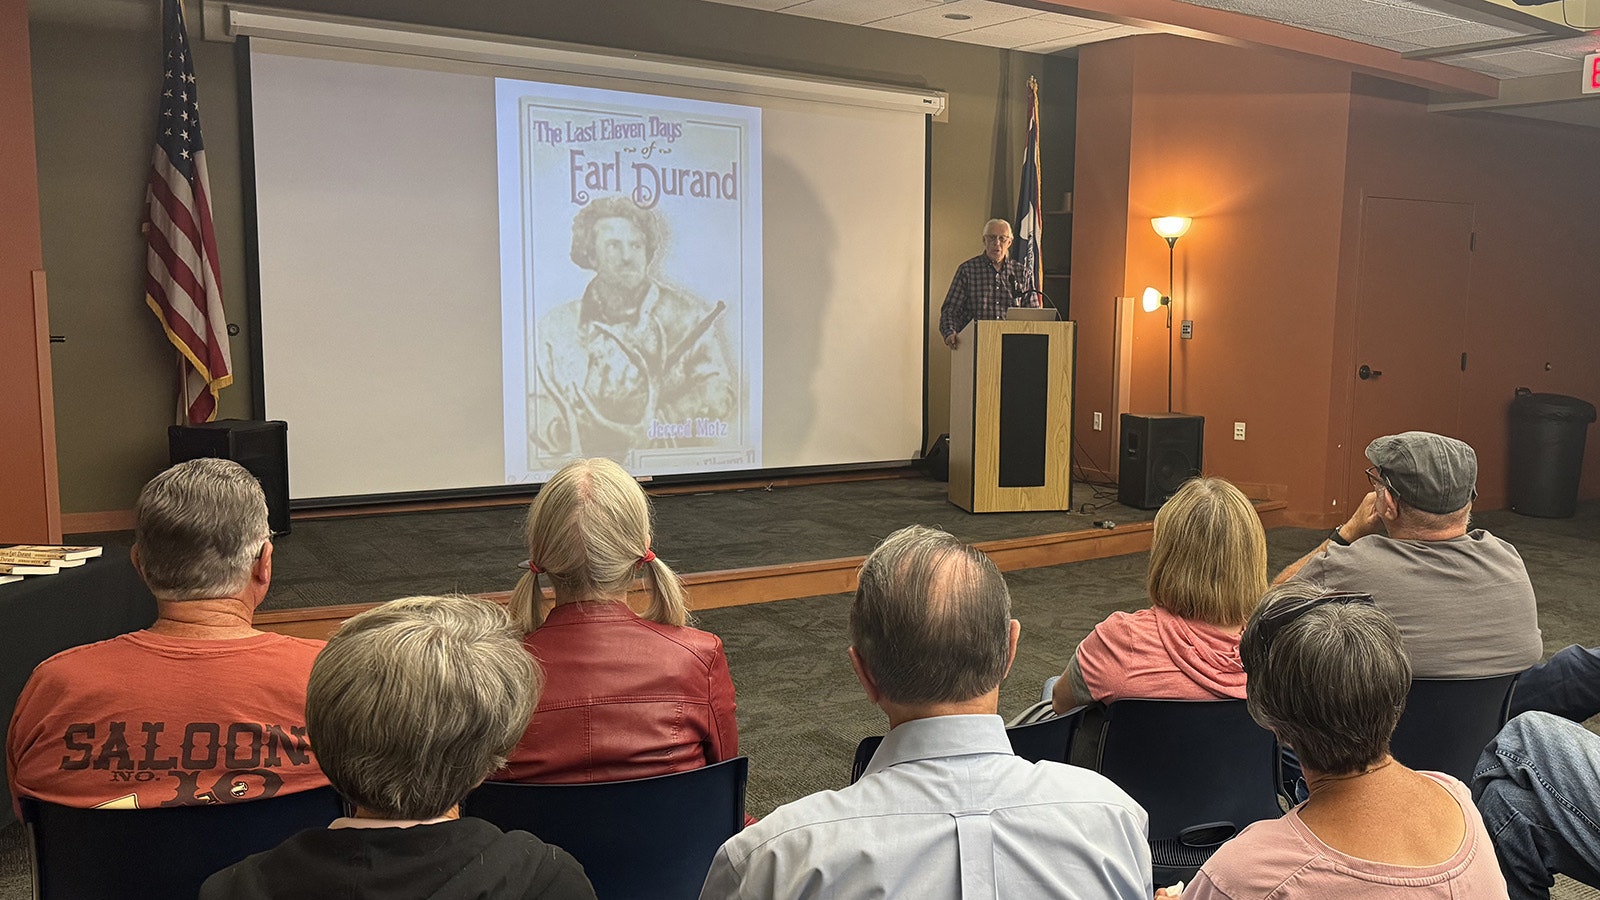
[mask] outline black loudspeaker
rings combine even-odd
[[[1158,509],[1187,479],[1202,474],[1204,417],[1175,413],[1123,414],[1121,420],[1120,474],[1118,500],[1122,505],[1140,509]]]
[[[287,458],[287,427],[285,422],[227,419],[198,425],[169,427],[169,456],[172,464],[198,458],[224,458],[239,463],[261,482],[268,509],[269,527],[274,534],[286,534],[291,531]]]

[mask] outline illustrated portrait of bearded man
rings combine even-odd
[[[661,281],[655,267],[666,236],[660,215],[618,195],[597,198],[574,215],[570,257],[577,266],[595,273],[580,298],[554,308],[536,320],[533,385],[529,400],[529,434],[535,462],[548,463],[579,457],[606,456],[625,463],[630,449],[707,446],[717,443],[715,437],[678,436],[651,438],[652,423],[679,424],[697,418],[726,421],[732,432],[739,399],[737,374],[732,370],[727,305],[720,301],[714,305]]]

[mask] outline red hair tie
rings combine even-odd
[[[657,557],[652,550],[647,549],[644,554],[640,559],[640,563],[649,563],[655,561]]]
[[[529,571],[533,574],[541,574],[545,571],[541,567],[534,563],[530,560],[528,564]]]

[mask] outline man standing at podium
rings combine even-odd
[[[947,346],[953,349],[959,344],[958,332],[974,319],[1003,319],[1007,308],[1015,306],[1038,306],[1032,276],[1025,265],[1009,256],[1012,239],[1012,228],[1006,220],[996,218],[988,221],[982,231],[984,252],[959,264],[941,309],[940,330]]]

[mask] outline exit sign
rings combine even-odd
[[[1583,85],[1582,89],[1584,93],[1600,93],[1600,53],[1592,53],[1585,57],[1583,69]]]

